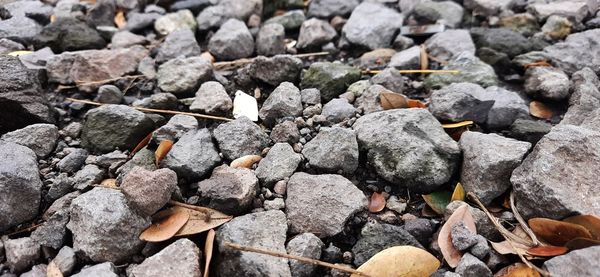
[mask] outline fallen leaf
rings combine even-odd
[[[527,250],[527,254],[534,256],[541,257],[552,257],[565,254],[569,250],[567,247],[559,246],[554,246],[548,245],[550,246],[539,246],[530,248]]]
[[[600,240],[589,239],[585,238],[575,238],[566,243],[565,247],[566,247],[570,250],[574,250],[581,249],[593,246],[600,245]]]
[[[540,273],[533,269],[522,263],[515,263],[515,264],[505,267],[498,271],[494,276],[495,277],[541,277]]]
[[[445,211],[447,206],[450,202],[452,195],[450,192],[444,191],[439,191],[426,195],[422,195],[422,196],[425,201],[435,212],[439,214],[443,214]]]
[[[116,26],[120,29],[124,28],[126,24],[126,20],[124,14],[122,10],[121,10],[119,11],[118,11],[114,18],[114,22]]]
[[[19,51],[14,51],[7,54],[7,55],[16,57],[19,56],[25,55],[33,53],[32,51],[22,50],[17,50]]]
[[[461,183],[459,182],[458,182],[452,194],[450,202],[455,201],[463,201],[465,198],[466,194],[464,189]]]
[[[429,63],[428,58],[427,50],[425,45],[421,44],[420,47],[420,69],[423,70],[427,70],[428,68]]]
[[[527,69],[530,67],[551,67],[553,66],[546,61],[544,60],[540,61],[539,61],[531,63],[524,65],[524,68]]]
[[[398,93],[388,92],[381,92],[379,96],[380,98],[380,104],[384,110],[394,109],[401,108],[407,108],[409,107],[408,103],[408,99],[403,95]]]
[[[516,242],[512,242],[513,248],[509,242],[505,240],[505,241],[500,242],[496,242],[490,241],[490,243],[496,252],[497,252],[502,255],[512,254],[516,255],[520,254],[523,255],[527,255],[527,251],[530,247],[527,246]]]
[[[553,113],[551,109],[541,102],[537,101],[531,101],[529,106],[530,114],[538,118],[546,119],[550,119],[553,117]]]
[[[462,122],[446,124],[442,124],[442,127],[445,129],[449,129],[458,128],[466,126],[472,125],[475,123],[472,121],[462,121]]]
[[[238,118],[242,116],[246,116],[253,121],[258,121],[258,106],[256,98],[253,97],[239,90],[238,90],[235,95],[233,103],[233,114],[234,118]]]
[[[371,213],[376,213],[381,211],[385,208],[386,202],[386,200],[382,193],[376,192],[374,192],[371,197],[369,202],[368,209]]]
[[[532,230],[538,237],[551,244],[557,246],[563,246],[572,239],[579,238],[592,238],[591,233],[584,227],[580,225],[544,218],[532,218],[527,222]]]
[[[158,167],[160,163],[166,156],[172,147],[173,145],[173,141],[169,140],[164,140],[162,141],[161,141],[155,152],[155,165]]]
[[[371,276],[392,277],[398,276],[407,277],[414,277],[429,276],[435,272],[440,266],[440,262],[432,255],[428,252],[419,248],[411,246],[395,246],[384,250],[376,254],[356,270]],[[351,277],[361,277],[356,274],[352,274]]]
[[[104,187],[112,188],[116,188],[118,187],[116,183],[116,179],[103,179],[105,180],[101,181],[100,185]]]
[[[206,51],[202,53],[201,53],[200,57],[205,59],[211,62],[212,63],[213,63],[217,60],[215,58],[210,52]]]
[[[459,222],[463,222],[465,225],[471,232],[476,233],[476,228],[473,217],[469,209],[468,204],[463,204],[455,210],[453,214],[447,220],[440,230],[438,237],[438,244],[442,253],[444,258],[450,267],[455,268],[458,264],[462,256],[462,253],[456,249],[452,243],[451,234],[452,227]]]
[[[407,102],[409,108],[426,108],[427,106],[422,102],[418,100],[410,99],[408,99]]]
[[[153,223],[145,230],[141,233],[139,238],[144,241],[157,242],[168,240],[174,236],[186,223],[190,219],[190,215],[187,211],[179,209],[175,209],[178,207],[173,207],[156,213],[153,217]]]
[[[137,144],[135,148],[133,149],[129,155],[129,158],[133,157],[133,156],[143,148],[147,146],[151,139],[154,131],[152,131],[141,141]]]
[[[209,268],[212,256],[214,241],[215,237],[215,233],[214,229],[210,229],[207,234],[204,251],[205,257],[205,265],[203,277],[209,277]]]
[[[48,265],[46,271],[46,277],[63,277],[63,275],[58,266],[54,261],[51,261]]]
[[[593,239],[596,240],[600,240],[600,217],[593,215],[576,215],[578,216],[574,216],[564,219],[563,221],[583,226],[584,227],[591,233]]]
[[[174,236],[182,236],[200,233],[217,227],[227,222],[233,218],[233,217],[225,214],[213,209],[203,207],[195,206],[195,210],[179,206],[176,206],[172,208],[179,211],[186,211],[189,215],[189,220],[185,224]]]
[[[262,159],[262,157],[258,155],[246,155],[232,161],[230,165],[230,167],[235,168],[251,168],[253,164],[257,163],[258,162]]]

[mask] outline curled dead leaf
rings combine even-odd
[[[379,96],[380,98],[380,104],[384,110],[394,109],[401,108],[408,108],[409,106],[407,97],[403,95],[398,93],[388,92],[381,92]]]
[[[541,257],[552,257],[564,254],[570,250],[566,247],[560,246],[554,246],[548,245],[550,246],[539,246],[530,248],[527,250],[527,254],[534,256]]]
[[[593,215],[576,215],[578,216],[573,216],[565,219],[562,221],[575,224],[580,225],[584,227],[591,233],[592,237],[592,239],[596,240],[600,240],[600,217]]]
[[[459,181],[456,186],[451,197],[451,198],[450,202],[455,201],[461,201],[465,200],[466,194],[464,189],[461,183]]]
[[[214,229],[210,229],[207,234],[204,250],[205,258],[205,265],[203,277],[209,277],[209,271],[212,254],[214,245],[215,233]]]
[[[408,99],[407,102],[409,108],[426,108],[427,106],[422,102],[418,100],[410,99]]]
[[[376,254],[357,269],[359,271],[370,276],[379,276],[384,277],[391,276],[414,277],[429,276],[435,272],[439,267],[441,263],[435,257],[425,250],[411,246],[395,246],[384,250]],[[357,274],[352,274],[351,277],[361,277]]]
[[[195,209],[188,208],[181,206],[176,206],[172,208],[179,211],[186,211],[189,215],[189,220],[185,224],[174,236],[183,236],[195,234],[200,233],[217,227],[227,222],[233,218],[233,217],[225,214],[213,209],[202,207],[197,206],[193,206]]]
[[[160,163],[166,156],[172,147],[174,143],[170,140],[165,140],[161,141],[158,147],[155,152],[155,163],[157,167],[158,167]]]
[[[368,209],[371,213],[376,213],[381,211],[385,208],[386,202],[386,200],[382,193],[376,192],[374,192],[371,197],[369,202]]]
[[[152,131],[141,141],[137,144],[135,148],[133,149],[129,155],[129,158],[133,157],[133,156],[143,148],[147,146],[151,139],[154,131]]]
[[[533,269],[522,263],[515,263],[515,264],[505,267],[498,271],[494,276],[495,277],[541,277],[540,273]]]
[[[547,119],[551,119],[553,116],[553,112],[551,109],[541,102],[537,101],[531,101],[529,106],[530,112],[531,115],[538,118]]]
[[[230,167],[235,168],[251,168],[255,163],[259,162],[262,158],[261,156],[257,155],[246,155],[232,161],[230,165]]]
[[[145,230],[141,233],[139,238],[144,241],[157,242],[168,240],[174,236],[186,223],[189,220],[190,216],[188,212],[184,210],[172,208],[167,209],[156,213],[153,217],[153,223]]]
[[[536,235],[543,240],[555,246],[563,246],[572,239],[579,238],[584,238],[591,239],[592,237],[591,233],[583,226],[571,223],[544,218],[533,218],[528,221],[529,226]]]
[[[455,248],[452,242],[451,233],[452,227],[459,222],[463,222],[465,225],[471,232],[476,233],[476,228],[473,217],[469,209],[469,205],[465,203],[456,209],[452,215],[448,219],[445,223],[440,230],[438,237],[438,244],[444,258],[450,267],[455,268],[458,264],[462,256],[461,252]]]

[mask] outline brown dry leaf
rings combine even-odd
[[[536,246],[538,247],[533,247],[527,250],[527,254],[534,256],[541,257],[552,257],[565,254],[569,250],[567,247],[559,246]]]
[[[112,188],[116,188],[118,187],[116,183],[116,179],[103,179],[105,180],[101,181],[100,185],[104,187]]]
[[[414,277],[429,276],[435,272],[440,266],[440,262],[432,255],[428,252],[419,248],[411,246],[395,246],[384,250],[376,254],[357,269],[359,271],[370,276],[393,277],[391,276]],[[358,274],[354,274],[350,277],[360,277]]]
[[[446,124],[442,124],[442,127],[445,129],[450,129],[463,127],[471,125],[475,124],[474,123],[473,121],[462,121],[462,122]]]
[[[374,192],[371,197],[369,202],[368,209],[371,213],[376,213],[381,211],[385,208],[386,202],[386,200],[382,193],[376,192]]]
[[[578,216],[574,216],[564,219],[563,221],[583,226],[584,227],[591,233],[593,239],[596,240],[600,240],[600,217],[593,215],[576,215]]]
[[[196,210],[178,206],[172,208],[179,211],[186,211],[189,215],[189,219],[185,225],[174,235],[177,236],[182,236],[200,233],[217,227],[227,222],[233,218],[233,217],[225,214],[213,209],[203,207],[195,206]]]
[[[171,238],[187,223],[190,218],[190,214],[185,210],[177,209],[174,207],[161,211],[157,213],[153,216],[153,223],[145,230],[141,233],[139,238],[144,241],[157,242],[163,241],[167,240]]]
[[[515,264],[505,267],[498,271],[494,276],[495,277],[541,277],[540,273],[533,269],[522,263],[515,263]]]
[[[523,256],[527,255],[527,251],[530,247],[527,246],[516,242],[512,242],[512,244],[515,248],[513,250],[513,248],[509,242],[505,240],[505,241],[500,242],[496,242],[490,241],[490,243],[496,252],[497,252],[502,255],[513,254],[517,255],[518,254],[525,255]]]
[[[173,145],[173,141],[169,140],[165,140],[161,141],[155,152],[155,163],[157,167],[158,167],[160,163],[166,156],[172,147]]]
[[[566,247],[570,250],[575,250],[589,247],[593,246],[600,245],[600,240],[589,239],[583,238],[576,238],[566,243],[565,247]]]
[[[531,115],[536,117],[539,118],[546,119],[550,119],[553,117],[553,113],[551,109],[541,102],[537,101],[531,101],[529,106],[530,112]]]
[[[591,233],[584,227],[580,225],[544,218],[533,218],[529,219],[528,223],[533,232],[541,239],[555,246],[563,246],[572,239],[579,238],[592,238]]]
[[[257,155],[246,155],[232,161],[230,165],[230,167],[235,168],[251,168],[255,163],[259,162],[262,158],[261,156]]]
[[[473,217],[469,209],[468,204],[464,204],[455,210],[455,211],[448,219],[441,229],[438,238],[438,244],[442,253],[444,258],[450,267],[455,268],[458,264],[462,256],[462,253],[456,249],[452,243],[451,234],[452,227],[459,222],[463,222],[465,225],[471,232],[476,233],[476,228]]]
[[[52,261],[48,264],[47,268],[46,277],[63,277],[63,275],[58,266],[54,261]]]
[[[209,277],[209,269],[212,256],[214,241],[215,237],[215,233],[214,229],[210,229],[207,234],[204,251],[205,255],[205,265],[203,277]]]
[[[427,106],[422,102],[418,100],[410,99],[407,100],[408,106],[410,108],[426,108]]]
[[[463,201],[465,198],[466,194],[464,189],[461,183],[459,182],[458,182],[455,188],[451,197],[451,202],[454,201]]]
[[[381,92],[379,98],[380,96],[380,103],[383,109],[386,110],[400,108],[407,108],[409,107],[408,100],[404,95],[398,93],[388,92]]]
[[[139,142],[129,155],[129,158],[133,157],[135,154],[143,148],[147,146],[151,139],[154,131],[152,131],[141,141]]]
[[[427,70],[429,65],[428,56],[427,50],[425,45],[421,44],[420,47],[420,69],[423,70]]]
[[[124,13],[121,9],[120,11],[118,11],[114,18],[114,22],[116,26],[120,29],[124,28],[126,24],[126,21]]]

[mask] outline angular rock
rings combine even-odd
[[[275,23],[281,24],[286,30],[298,30],[306,19],[306,17],[303,10],[299,9],[291,10],[281,15],[272,17],[265,21],[264,25],[268,24]]]
[[[547,1],[534,2],[527,6],[527,10],[538,18],[538,21],[542,21],[553,15],[559,15],[567,17],[572,17],[576,22],[580,22],[590,14],[595,13],[598,7],[598,2],[594,1],[574,0],[567,1],[563,0],[556,1],[552,1],[546,2]]]
[[[182,238],[172,243],[156,254],[148,258],[138,265],[133,268],[132,273],[133,276],[182,276],[199,277],[202,273],[200,267],[200,258],[201,254],[199,249],[193,242],[186,238]]]
[[[39,265],[34,265],[31,270],[20,275],[20,277],[45,277],[46,275],[47,269],[47,265],[45,264],[37,264]]]
[[[296,117],[302,115],[302,105],[300,91],[293,83],[287,82],[283,82],[274,90],[264,102],[259,112],[260,119],[267,125],[275,125],[278,120],[288,117]]]
[[[600,271],[600,267],[596,261],[600,258],[600,246],[593,246],[586,248],[572,251],[566,254],[552,258],[544,262],[544,268],[554,276],[567,276],[571,275],[575,276],[590,277],[595,276]]]
[[[159,88],[165,92],[169,92],[177,96],[189,94],[196,91],[200,86],[200,84],[213,78],[213,67],[211,63],[205,59],[200,57],[190,57],[188,58],[175,58],[163,64],[158,68],[157,77],[157,84]]]
[[[14,51],[24,50],[25,49],[23,45],[14,41],[5,38],[1,38],[3,39],[0,39],[0,54],[7,54]]]
[[[161,17],[157,18],[154,24],[154,29],[161,35],[167,35],[176,30],[182,28],[188,28],[192,30],[195,30],[197,26],[197,23],[191,11],[187,10],[181,10],[176,12],[167,14]]]
[[[412,12],[412,15],[419,20],[423,17],[428,18],[434,15],[434,18],[431,18],[432,23],[438,21],[449,27],[454,28],[458,27],[463,19],[464,9],[461,5],[455,2],[451,1],[441,1],[439,2],[429,1],[417,3]]]
[[[432,74],[425,78],[424,85],[428,88],[433,89],[440,88],[453,83],[464,82],[474,83],[484,87],[494,86],[498,84],[498,78],[492,67],[470,53],[468,52],[464,52],[454,57],[448,64],[443,67],[444,70],[457,70],[461,72],[457,74]]]
[[[49,155],[54,150],[59,136],[57,126],[50,124],[33,124],[21,129],[5,134],[0,137],[0,140],[19,144],[32,149],[39,158],[43,158]]]
[[[381,85],[391,91],[398,93],[402,93],[404,89],[404,80],[401,74],[396,70],[392,68],[386,68],[371,78],[371,83]]]
[[[278,181],[282,180],[291,176],[294,172],[302,159],[301,155],[295,153],[292,147],[287,143],[276,143],[269,151],[266,157],[261,160],[258,165],[255,172],[263,185],[271,185]]]
[[[100,103],[109,104],[120,104],[123,100],[123,94],[119,88],[113,85],[103,85],[99,87],[97,95],[94,100],[95,101]]]
[[[186,133],[174,144],[169,152],[162,162],[162,166],[170,169],[176,172],[178,177],[190,180],[197,180],[209,173],[221,160],[217,150],[212,141],[212,137],[208,129],[204,128],[199,130],[193,130]]]
[[[196,93],[194,101],[190,107],[190,111],[216,115],[226,114],[233,109],[233,103],[227,92],[224,87],[219,83],[214,81],[210,81],[202,84]]]
[[[516,92],[495,86],[486,88],[486,93],[479,96],[479,99],[483,101],[494,101],[494,103],[490,110],[489,110],[486,123],[488,128],[493,129],[501,129],[509,127],[514,121],[520,118],[524,118],[526,119],[530,118],[528,102],[524,96]]]
[[[396,53],[395,49],[385,48],[380,48],[365,53],[360,57],[358,63],[361,68],[370,69],[379,68],[383,67],[389,63],[392,58]]]
[[[573,92],[569,100],[569,107],[561,123],[582,126],[598,131],[600,131],[600,81],[597,75],[589,68],[585,68],[573,74],[571,87]]]
[[[356,108],[355,108],[349,103],[343,99],[333,99],[323,106],[321,114],[331,123],[338,123],[351,118],[354,117],[357,112]]]
[[[75,18],[65,17],[58,17],[57,20],[49,24],[43,28],[38,36],[36,36],[33,43],[36,49],[39,49],[48,46],[56,53],[60,53],[66,51],[73,51],[91,49],[100,49],[106,46],[107,43],[93,27]]]
[[[456,268],[455,272],[465,277],[491,277],[492,273],[490,269],[483,262],[472,255],[468,253],[465,253],[460,260],[459,264]]]
[[[128,12],[126,18],[127,16],[127,22],[124,29],[134,32],[138,32],[143,30],[148,27],[153,26],[156,20],[162,16],[157,13],[150,13]]]
[[[348,175],[352,173],[357,169],[359,161],[359,153],[358,144],[356,140],[356,136],[353,130],[337,127],[331,128],[322,128],[316,136],[304,146],[302,153],[306,158],[310,166],[323,171],[336,173],[340,171]]]
[[[570,91],[569,92],[570,85],[569,78],[561,69],[550,67],[532,67],[526,70],[525,77],[525,83],[524,87],[527,94],[533,98],[554,101],[559,101],[569,97]]]
[[[600,50],[597,46],[600,42],[600,29],[594,29],[569,35],[564,41],[545,47],[544,52],[550,59],[555,66],[563,70],[566,74],[571,75],[577,71],[587,67],[591,68],[596,74],[600,73]]]
[[[299,77],[303,67],[302,60],[291,55],[277,55],[269,58],[260,56],[255,58],[249,68],[251,77],[257,80],[264,82],[273,86],[277,86],[283,82],[289,82],[296,83]]]
[[[213,134],[224,157],[231,160],[247,155],[258,155],[269,145],[270,141],[269,137],[261,128],[246,117],[243,116],[236,119],[236,120],[220,125],[214,130]]]
[[[361,76],[361,71],[357,68],[337,63],[321,62],[317,62],[310,65],[309,69],[305,72],[300,84],[302,89],[309,88],[317,88],[321,93],[322,101],[327,102],[345,92],[349,85],[359,80]]]
[[[214,35],[210,39],[208,45],[208,50],[219,60],[234,60],[242,58],[246,58],[252,55],[254,51],[254,40],[244,22],[235,19],[231,19],[226,21]]]
[[[421,51],[419,46],[414,46],[412,47],[401,51],[397,53],[392,56],[390,61],[389,66],[398,69],[411,69],[416,68],[420,66],[420,55]]]
[[[68,148],[66,152],[69,153],[65,157],[60,160],[57,164],[58,169],[62,172],[72,173],[76,172],[84,165],[87,158],[90,153],[84,149],[78,148]]]
[[[308,8],[308,17],[314,17],[325,18],[327,19],[337,15],[340,16],[347,16],[358,6],[359,2],[358,0],[316,0],[311,2]]]
[[[24,238],[11,239],[4,241],[4,246],[6,258],[6,262],[11,271],[15,273],[19,273],[29,269],[32,265],[36,263],[36,260],[40,258],[41,254],[40,246],[36,243],[29,237],[22,237]]]
[[[121,48],[127,48],[137,44],[142,45],[148,43],[148,40],[143,36],[137,35],[132,33],[128,31],[120,31],[113,35],[111,39],[111,47],[112,49]]]
[[[191,29],[187,28],[181,28],[171,32],[166,36],[165,41],[161,44],[156,57],[156,61],[160,63],[176,58],[183,55],[185,57],[199,56],[201,54],[201,50],[195,38],[195,34]]]
[[[99,184],[103,180],[105,175],[104,170],[100,169],[97,165],[88,164],[90,165],[85,165],[82,169],[77,172],[73,178],[73,187],[79,190],[83,190],[88,188],[95,184]]]
[[[207,206],[228,214],[239,215],[248,211],[252,206],[252,202],[255,197],[259,187],[258,180],[253,171],[245,168],[231,168],[226,165],[222,165],[214,169],[211,177],[198,183],[198,192],[202,203],[206,203]]]
[[[190,131],[194,131],[198,129],[198,122],[196,118],[192,116],[179,114],[174,116],[164,125],[157,129],[152,133],[152,137],[151,141],[158,145],[165,140],[170,140],[174,142],[178,141],[184,134]]]
[[[479,15],[490,16],[497,15],[504,11],[508,10],[513,4],[513,1],[509,0],[464,0],[464,6]]]
[[[291,239],[288,243],[286,247],[288,254],[293,255],[315,259],[320,260],[321,254],[324,244],[318,237],[311,233],[303,233]],[[313,276],[317,266],[293,260],[289,260],[292,276],[305,277]]]
[[[218,5],[207,7],[199,13],[197,17],[198,29],[201,31],[206,31],[221,26],[229,19],[237,19],[244,22],[249,19],[251,15],[255,14],[259,15],[262,14],[263,6],[263,2],[259,0],[242,1],[234,0],[225,0],[221,1],[220,0]]]
[[[26,42],[30,42],[34,40],[40,33],[43,27],[34,20],[28,17],[22,16],[16,16],[5,20],[0,21],[0,38],[8,38],[8,39]]]
[[[139,166],[144,168],[147,170],[152,170],[156,169],[155,160],[155,155],[154,151],[147,149],[149,148],[144,148],[139,151],[128,161],[122,166],[118,169],[116,173],[120,175],[117,176],[117,181],[120,183],[123,179],[134,167]]]
[[[466,227],[465,223],[461,221],[453,225],[451,229],[451,240],[452,244],[456,249],[460,251],[464,251],[472,247],[477,243],[476,233],[471,231]]]
[[[514,57],[518,55],[532,51],[534,47],[532,43],[525,37],[519,33],[507,28],[472,28],[470,31],[477,48],[487,47],[502,53],[506,53],[510,58]]]
[[[429,54],[437,58],[444,60],[449,60],[457,56],[463,52],[468,52],[474,55],[476,49],[468,30],[448,30],[436,34],[424,42]]]
[[[380,99],[380,94],[384,92],[387,93],[394,93],[388,90],[384,87],[380,85],[369,85],[367,89],[363,92],[361,94],[356,100],[354,104],[357,108],[365,114],[371,113],[383,110]]]
[[[177,108],[178,102],[177,97],[171,93],[158,93],[150,95],[150,96],[136,101],[132,103],[132,106],[137,107],[149,108],[156,109],[160,109],[173,110]]]
[[[122,192],[125,196],[130,206],[136,209],[142,216],[151,216],[165,205],[170,199],[177,186],[177,176],[175,172],[166,168],[160,169],[153,171],[149,171],[141,167],[135,167],[129,172],[123,180],[120,186]]]
[[[265,24],[259,31],[257,35],[256,42],[256,51],[257,55],[272,56],[280,54],[285,54],[286,50],[285,37],[285,30],[282,24],[275,23]]]
[[[73,277],[84,277],[88,276],[105,277],[118,277],[117,270],[116,266],[111,262],[106,262],[92,266],[85,267],[78,273],[71,276]]]
[[[430,99],[429,111],[439,120],[455,122],[459,122],[467,120],[472,120],[479,124],[483,124],[487,121],[488,113],[496,101],[490,100],[482,100],[482,96],[487,93],[482,87],[476,84],[468,83],[454,83],[433,92]]]
[[[433,234],[435,230],[435,225],[429,220],[422,218],[418,218],[406,221],[405,222],[403,228],[423,245],[427,245]],[[387,207],[390,202],[389,198],[386,207]],[[406,203],[403,204],[406,206]]]
[[[116,13],[116,1],[112,0],[101,0],[96,2],[94,6],[91,9],[90,8],[86,17],[87,21],[95,26],[114,26],[114,17]]]
[[[530,142],[533,146],[545,135],[551,130],[552,126],[550,123],[540,121],[521,119],[516,119],[510,127],[509,136],[514,138],[518,140]]]
[[[56,264],[60,271],[64,275],[70,275],[74,269],[76,265],[77,260],[76,255],[74,251],[71,247],[65,246],[60,249],[60,250],[57,254],[52,261]]]
[[[301,26],[296,47],[300,49],[312,49],[320,47],[328,43],[337,36],[337,32],[335,30],[327,21],[321,20],[315,18],[311,18],[311,19],[304,21]]]
[[[281,123],[276,125],[275,125],[271,131],[270,136],[274,143],[288,143],[293,144],[298,142],[300,138],[300,134],[297,126],[294,122],[290,121],[285,121]]]
[[[402,25],[403,19],[403,15],[399,13],[395,10],[378,3],[364,2],[356,7],[342,30],[342,36],[353,44],[370,49],[382,48],[391,46],[394,36],[398,31]]]
[[[66,226],[69,220],[69,215],[67,211],[62,211],[55,213],[51,216],[40,226],[34,230],[31,234],[31,238],[36,244],[54,249],[59,249],[63,246],[65,242],[67,237],[67,233]]]
[[[375,222],[368,222],[361,230],[360,237],[352,249],[355,256],[354,260],[354,264],[360,266],[377,253],[385,249],[393,246],[408,245],[423,248],[417,240],[405,230],[401,227],[388,224],[382,224]]]

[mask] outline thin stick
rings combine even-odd
[[[183,203],[171,200],[169,200],[169,204],[186,208],[197,211],[201,213],[206,215],[208,218],[209,219],[229,219],[233,218],[231,216],[225,217],[212,217],[210,213],[205,210],[206,208],[196,206]],[[192,220],[194,219],[189,219]]]
[[[398,70],[399,73],[403,74],[422,73],[445,73],[454,74],[458,74],[461,72],[458,70],[423,70],[417,69],[415,70]],[[381,70],[364,70],[363,73],[366,74],[377,74],[381,72]]]
[[[326,267],[361,276],[370,276],[354,269],[353,269],[330,263],[324,262],[319,260],[298,256],[292,255],[285,253],[262,249],[246,246],[241,245],[228,242],[224,242],[225,246],[236,250],[264,254],[277,257],[290,259],[299,261],[305,263],[314,265],[318,265]]]
[[[167,110],[158,109],[154,109],[138,107],[131,107],[137,110],[144,112],[158,113],[169,114],[176,114],[187,115],[205,119],[219,120],[224,121],[233,121],[233,119],[223,117],[213,116],[196,113]],[[105,104],[87,100],[76,99],[72,98],[66,98],[66,100],[74,102],[82,103],[87,104],[99,106],[105,105]]]
[[[515,217],[520,225],[527,234],[531,239],[535,247],[541,244],[539,240],[538,240],[536,236],[522,217],[516,208],[515,202],[514,199],[514,191],[511,191],[509,199],[510,199],[510,206],[512,210]]]
[[[126,76],[123,76],[110,79],[101,80],[97,81],[78,81],[80,80],[75,81],[75,82],[77,86],[84,85],[104,84],[107,83],[123,79],[136,79],[142,77],[144,77],[144,75],[130,75]]]
[[[37,224],[36,224],[32,226],[19,230],[16,231],[8,234],[5,236],[11,236],[17,234],[34,230],[46,222],[42,222]]]

